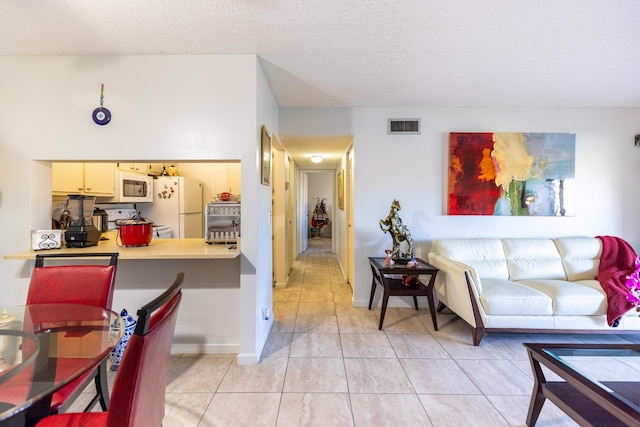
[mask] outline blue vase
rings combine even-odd
[[[125,325],[125,329],[121,339],[117,345],[113,349],[110,354],[109,358],[111,363],[110,370],[117,371],[126,347],[130,338],[133,333],[135,329],[136,321],[130,316],[128,314],[127,310],[123,309],[120,314],[123,319]]]

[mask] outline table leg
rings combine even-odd
[[[383,323],[387,307],[388,300],[389,296],[389,292],[385,289],[384,288],[380,318],[379,326],[379,330],[382,330]]]
[[[535,426],[543,405],[546,399],[542,391],[542,384],[547,382],[546,381],[539,362],[535,360],[529,355],[532,368],[534,375],[534,386],[526,421],[526,425],[530,427]]]
[[[433,293],[433,284],[431,281],[427,287],[427,296],[428,300],[429,308],[431,315],[433,326],[435,331],[438,331],[438,328],[436,314],[435,303]]]
[[[372,280],[371,290],[370,295],[370,299],[368,309],[371,310],[376,288],[376,282],[375,275]]]
[[[415,296],[413,296],[414,303],[416,311],[417,310],[419,310],[417,301],[417,297]]]
[[[98,373],[94,381],[95,383],[96,390],[100,396],[100,401],[101,407],[103,411],[107,411],[109,405],[110,399],[108,386],[107,369],[107,359],[105,358],[101,363],[98,369]]]
[[[54,383],[56,370],[57,361],[53,358],[49,358],[49,350],[50,340],[53,333],[41,334],[39,342],[39,352],[34,362],[33,373],[33,380],[30,386],[29,396],[35,396],[41,393],[42,389],[46,389],[49,385]],[[52,394],[50,393],[37,400],[25,410],[25,426],[29,427],[33,426],[41,419],[50,414],[50,409]]]

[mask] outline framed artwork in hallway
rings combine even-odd
[[[342,168],[338,174],[338,178],[337,183],[338,187],[337,191],[338,197],[338,205],[339,209],[344,210],[344,171]]]
[[[271,177],[271,135],[266,126],[262,124],[261,133],[261,183],[264,185],[270,185]]]

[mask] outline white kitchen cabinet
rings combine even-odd
[[[146,175],[148,174],[149,167],[149,163],[142,163],[119,162],[116,167],[120,170],[131,172],[138,173]]]
[[[52,194],[57,195],[80,194],[103,196],[110,196],[114,195],[114,181],[115,163],[91,163],[72,162],[64,163],[54,162],[52,165]]]
[[[114,195],[115,191],[115,174],[114,176],[115,166],[113,163],[84,163],[84,178],[85,192],[90,194],[101,195]]]
[[[84,163],[52,163],[52,191],[56,194],[60,193],[65,194],[79,194],[84,192]]]
[[[163,170],[164,164],[165,163],[148,163],[147,173],[150,175],[157,176],[161,174]]]

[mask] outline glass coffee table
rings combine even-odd
[[[582,426],[640,426],[640,344],[535,344],[525,343],[534,376],[535,383],[527,417],[527,426],[534,426],[546,399],[550,400]],[[543,366],[558,376],[560,380],[548,381],[543,370]]]

